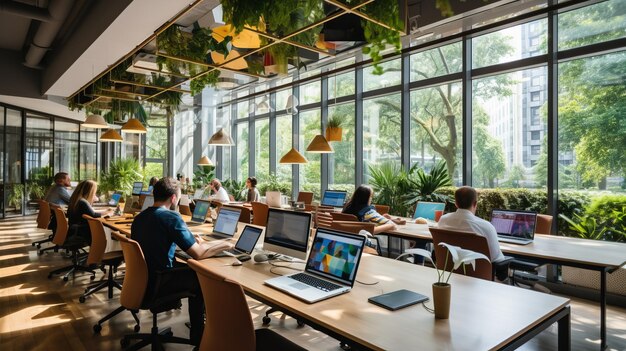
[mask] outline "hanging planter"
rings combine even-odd
[[[335,141],[342,141],[342,134],[343,130],[342,127],[343,121],[340,116],[334,115],[329,119],[325,133],[326,138],[328,142]]]

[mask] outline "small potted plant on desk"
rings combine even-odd
[[[490,260],[485,255],[469,250],[463,249],[460,247],[451,245],[444,243],[440,243],[439,245],[446,247],[447,251],[443,267],[448,267],[448,262],[451,256],[453,264],[452,270],[448,271],[444,269],[439,269],[432,259],[432,252],[422,249],[408,249],[401,255],[397,259],[410,255],[418,255],[427,258],[435,268],[437,273],[438,278],[437,282],[432,284],[434,310],[435,318],[440,319],[449,319],[451,295],[451,285],[448,283],[452,272],[462,266],[465,272],[465,265],[469,264],[475,267],[475,260],[480,259]]]

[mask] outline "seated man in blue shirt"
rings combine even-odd
[[[153,286],[157,271],[165,271],[177,267],[175,274],[162,274],[159,294],[167,295],[178,292],[187,291],[194,293],[196,297],[190,297],[188,307],[191,326],[190,338],[193,344],[199,345],[203,330],[203,317],[204,307],[202,294],[195,272],[183,264],[178,263],[173,259],[177,245],[194,259],[206,258],[209,247],[205,241],[193,235],[188,229],[179,213],[168,210],[172,205],[176,205],[180,198],[181,192],[178,181],[167,177],[158,181],[153,187],[154,204],[136,216],[131,227],[131,238],[139,243],[145,256],[149,274],[148,287],[148,292],[153,291]]]
[[[69,205],[70,195],[67,189],[70,185],[71,180],[68,174],[64,172],[60,172],[54,175],[54,184],[48,191],[45,198],[45,201],[56,204],[61,206],[65,206]]]

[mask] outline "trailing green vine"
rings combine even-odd
[[[363,8],[363,12],[395,29],[389,29],[367,20],[362,20],[362,26],[364,31],[364,35],[368,44],[362,48],[363,54],[367,54],[371,57],[373,64],[373,74],[380,75],[384,73],[383,69],[379,64],[382,59],[381,52],[389,45],[394,47],[395,51],[399,53],[401,49],[400,30],[404,29],[404,24],[400,17],[397,0],[377,0],[367,5]]]

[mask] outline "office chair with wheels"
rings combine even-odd
[[[390,207],[391,206],[385,205],[380,205],[374,204],[376,210],[379,214],[383,215],[389,213]]]
[[[108,266],[108,278],[105,280],[92,285],[86,288],[85,293],[79,297],[79,302],[84,303],[86,297],[104,288],[108,288],[108,297],[110,300],[113,296],[113,288],[121,289],[121,285],[115,281],[114,273],[123,261],[123,254],[121,250],[115,251],[105,252],[107,244],[106,236],[102,222],[98,219],[86,215],[82,215],[88,222],[90,229],[92,241],[87,259],[87,265],[98,264],[104,266]]]
[[[125,335],[120,342],[124,350],[137,350],[151,344],[153,350],[163,350],[163,343],[191,344],[191,340],[173,336],[171,328],[167,328],[159,330],[157,322],[157,314],[181,307],[180,299],[195,296],[189,292],[181,292],[164,296],[159,295],[162,274],[158,272],[153,291],[148,291],[148,270],[144,255],[138,243],[118,233],[112,234],[121,244],[126,266],[126,271],[120,299],[121,306],[104,319],[127,309],[134,313],[140,309],[147,309],[151,311],[153,316],[153,325],[150,333]],[[139,339],[138,343],[130,346],[130,340]],[[175,274],[176,267],[168,270],[169,274]]]
[[[42,255],[44,252],[52,250],[57,253],[60,248],[61,247],[55,244],[54,243],[54,237],[56,234],[57,223],[56,219],[56,215],[54,209],[57,208],[62,208],[58,205],[53,203],[47,203],[49,207],[51,216],[48,228],[52,230],[52,241],[53,245],[44,248],[40,248],[38,252],[38,255]]]
[[[532,276],[533,275],[538,276],[539,274],[538,270],[544,264],[536,263],[527,259],[513,259],[510,264],[511,274],[511,281],[512,285],[516,285],[518,283],[516,280],[516,272],[520,271],[528,273]],[[540,234],[544,234],[551,235],[552,229],[552,225],[553,217],[549,215],[539,214],[537,216],[537,221],[535,231],[535,233]]]
[[[331,212],[332,219],[335,221],[351,221],[358,222],[358,218],[354,215],[345,213],[335,212]]]
[[[192,212],[189,205],[180,205],[180,203],[178,207],[180,215],[192,216]]]
[[[370,246],[366,246],[363,252],[380,256],[382,256],[381,247],[379,239],[375,236],[373,234],[376,224],[369,222],[340,221],[333,220],[331,224],[330,228],[336,230],[350,233],[355,234],[359,234],[363,230],[373,235],[367,236],[367,238],[371,240],[376,242],[376,246],[374,248]]]
[[[199,350],[204,351],[239,350],[243,351],[264,350],[301,351],[306,350],[267,328],[254,329],[250,311],[242,287],[238,284],[224,277],[212,272],[200,262],[191,259],[186,262],[197,274],[201,286],[206,312],[206,322]]]
[[[302,191],[298,193],[297,202],[302,202],[305,204],[311,204],[313,200],[314,194],[313,192],[304,192]]]
[[[445,243],[480,253],[490,258],[490,252],[488,242],[485,237],[472,232],[457,231],[434,228],[429,228],[434,242],[436,262],[437,268],[449,271],[453,268],[453,263],[449,259],[447,267],[445,258],[448,254],[448,250],[443,246],[438,243]],[[473,269],[471,266],[459,267],[455,272],[461,274],[494,281],[497,272],[506,270],[513,259],[509,257],[502,261],[493,263],[485,260],[477,260]]]
[[[48,279],[55,275],[66,272],[63,278],[64,281],[68,281],[70,275],[74,276],[76,271],[91,273],[91,280],[95,279],[95,272],[82,264],[84,263],[86,258],[84,250],[81,250],[88,244],[80,240],[76,240],[76,238],[68,237],[69,228],[67,219],[63,211],[60,207],[54,208],[57,225],[53,243],[63,249],[65,249],[71,252],[72,265],[51,271],[48,276]]]
[[[50,229],[49,227],[51,220],[51,210],[49,205],[47,201],[41,200],[37,200],[39,206],[39,210],[38,215],[36,220],[38,229]],[[36,246],[37,250],[41,248],[41,244],[51,242],[55,232],[51,232],[46,239],[32,242],[32,246]]]

